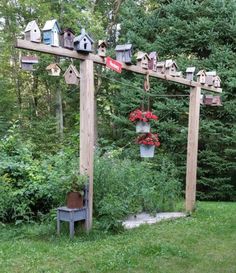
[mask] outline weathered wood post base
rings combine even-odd
[[[201,87],[195,87],[191,89],[189,107],[189,113],[188,136],[187,159],[186,182],[186,190],[185,194],[186,198],[186,212],[191,212],[195,209],[196,195],[196,191],[197,169],[197,165],[198,143],[199,127],[200,105],[200,101]]]
[[[80,173],[89,175],[89,185],[88,208],[88,214],[85,225],[88,232],[92,226],[93,202],[93,169],[94,147],[94,65],[92,60],[85,60],[80,62]]]

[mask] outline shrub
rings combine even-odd
[[[164,211],[173,210],[174,206],[180,195],[180,184],[176,177],[176,170],[173,164],[165,158],[162,159],[158,170],[155,170],[151,164],[147,162],[140,162],[129,160],[122,160],[110,157],[102,157],[96,158],[95,165],[94,188],[94,212],[103,229],[116,229],[120,228],[122,219],[129,214],[134,214],[145,210],[146,211],[154,213],[160,211]]]

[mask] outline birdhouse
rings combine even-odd
[[[186,79],[192,81],[194,77],[195,69],[195,67],[188,67],[186,70]]]
[[[175,61],[170,60],[166,60],[165,63],[165,73],[172,76],[176,76],[175,75],[177,71],[178,66],[177,65]]]
[[[106,56],[107,43],[105,41],[101,40],[99,40],[98,43],[98,47],[97,51],[99,56],[104,57]]]
[[[126,63],[127,64],[131,64],[132,52],[132,44],[125,44],[123,45],[117,45],[115,49],[116,53],[116,60],[122,62]]]
[[[155,52],[151,52],[149,55],[148,69],[155,71],[157,71],[157,58],[158,60],[157,56],[157,53]]]
[[[65,73],[64,74],[65,82],[68,84],[74,85],[78,85],[79,84],[79,80],[80,76],[78,71],[75,66],[71,64],[67,69]]]
[[[205,84],[206,80],[206,74],[205,70],[200,70],[197,74],[197,81],[202,84]]]
[[[80,35],[74,38],[74,47],[77,52],[79,52],[88,53],[93,51],[92,48],[92,46],[94,42],[92,38],[85,32],[85,29],[82,29]]]
[[[157,62],[156,67],[156,71],[159,73],[165,73],[165,62]]]
[[[148,64],[150,59],[148,54],[140,51],[137,54],[137,65],[144,69],[148,69]]]
[[[40,43],[41,41],[41,33],[39,28],[35,20],[34,20],[30,22],[29,22],[26,27],[24,32],[25,36],[25,40],[33,42]]]
[[[209,71],[211,72],[206,72],[206,82],[205,83],[210,86],[212,86],[214,81],[214,79],[216,75],[216,71]]]
[[[203,100],[204,105],[212,105],[213,99],[213,95],[204,95]]]
[[[51,45],[57,47],[59,47],[60,43],[60,35],[61,31],[58,23],[57,20],[53,19],[54,20],[50,20],[46,21],[46,22],[42,30],[43,32],[43,43],[47,45]]]
[[[61,46],[68,49],[72,49],[73,51],[74,47],[74,40],[75,34],[72,29],[69,28],[65,28],[61,34]]]
[[[216,75],[213,80],[213,84],[215,88],[220,88],[221,82],[221,80],[219,76],[217,75]]]
[[[27,71],[34,71],[35,69],[33,65],[38,63],[38,57],[34,56],[25,56],[21,58],[21,66],[22,70]]]
[[[59,65],[56,63],[51,63],[53,64],[49,64],[46,68],[47,72],[48,70],[48,75],[53,76],[60,76],[61,69]]]
[[[221,97],[219,96],[213,96],[212,105],[213,106],[222,106],[222,104]]]

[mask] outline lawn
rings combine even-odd
[[[25,272],[50,273],[81,273],[89,272],[94,273],[99,272],[126,273],[130,272],[141,273],[212,273],[236,273],[236,203],[218,203],[200,202],[193,216],[171,221],[166,221],[150,226],[145,225],[133,230],[126,231],[116,235],[106,234],[96,231],[88,235],[82,234],[71,241],[65,231],[59,239],[55,234],[55,224],[32,224],[21,226],[2,226],[0,232],[0,273],[7,273]]]

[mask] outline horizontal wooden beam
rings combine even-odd
[[[17,38],[15,47],[17,48],[46,53],[64,57],[68,57],[81,60],[91,60],[96,63],[102,65],[106,65],[105,59],[97,55],[91,53],[87,54],[82,54],[78,53],[74,50],[71,50],[60,47],[55,47],[47,45],[40,43],[34,43],[26,40],[18,39]],[[181,84],[190,87],[201,87],[201,89],[207,90],[213,92],[222,93],[222,88],[216,88],[206,85],[200,84],[199,82],[187,80],[187,79],[179,77],[175,77],[168,75],[149,70],[148,71],[138,66],[134,65],[127,65],[124,63],[122,63],[122,67],[124,70],[131,71],[136,73],[146,75],[148,72],[150,76],[171,82]]]

